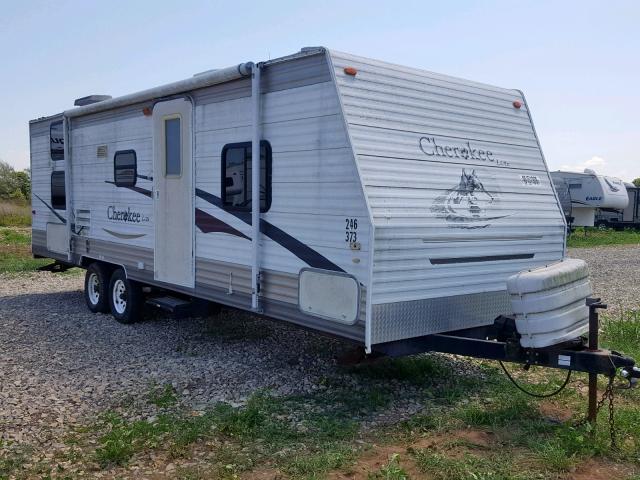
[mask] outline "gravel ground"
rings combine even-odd
[[[599,297],[609,306],[607,313],[611,315],[618,315],[624,311],[640,309],[640,247],[633,245],[620,245],[615,246],[569,249],[568,256],[585,260],[589,267],[594,296]]]
[[[239,404],[259,388],[268,388],[276,394],[308,393],[323,388],[327,378],[337,378],[356,392],[373,381],[337,368],[336,358],[353,348],[352,344],[328,338],[284,324],[262,320],[234,310],[225,310],[218,316],[205,319],[174,319],[152,313],[146,321],[132,325],[120,325],[109,316],[88,313],[82,294],[83,275],[40,272],[19,275],[0,275],[0,438],[47,446],[56,444],[68,427],[85,423],[97,413],[126,402],[138,402],[137,416],[154,415],[153,407],[145,400],[152,385],[172,384],[183,403],[197,409],[217,401]],[[595,293],[608,302],[614,312],[639,307],[640,248],[623,246],[572,250],[570,256],[585,259],[590,267]],[[397,384],[398,397],[389,410],[377,413],[381,420],[405,417],[421,409],[419,388],[404,384]],[[455,371],[477,372],[472,363],[446,357]]]
[[[152,387],[172,384],[181,402],[197,410],[218,401],[239,405],[258,389],[269,389],[274,395],[303,394],[325,388],[326,380],[332,378],[357,392],[367,380],[338,368],[336,358],[354,349],[353,344],[329,338],[282,323],[267,321],[236,310],[223,310],[220,315],[209,318],[174,319],[157,312],[149,312],[145,321],[131,325],[120,325],[109,315],[91,314],[86,307],[82,293],[83,276],[40,272],[0,277],[0,438],[42,446],[54,444],[68,427],[89,422],[96,413],[125,404],[135,404],[133,419],[154,416],[158,411],[147,399]],[[396,389],[404,395],[386,414],[390,419],[419,411],[418,389],[405,385]]]

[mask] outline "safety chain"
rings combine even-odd
[[[607,399],[609,400],[609,425],[611,444],[611,449],[616,449],[616,435],[614,413],[614,389],[613,385],[615,376],[610,376],[608,384],[601,398],[598,402],[596,408],[596,417]],[[579,427],[583,426],[588,422],[588,418],[586,416],[574,426]]]

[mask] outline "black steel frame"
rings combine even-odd
[[[590,345],[586,344],[584,339],[580,338],[574,341],[547,348],[521,348],[514,326],[514,320],[507,317],[500,317],[495,324],[490,326],[431,335],[374,345],[374,351],[391,356],[401,356],[429,352],[441,352],[485,359],[562,369],[611,376],[620,368],[631,369],[635,363],[633,359],[617,352],[597,348],[598,315],[597,308],[607,308],[596,299],[587,299],[590,310]]]

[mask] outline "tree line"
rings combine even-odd
[[[21,171],[17,171],[10,165],[0,159],[0,200],[10,200],[18,202],[29,202],[31,195],[30,171],[28,169]]]

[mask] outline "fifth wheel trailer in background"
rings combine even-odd
[[[626,190],[628,197],[628,205],[622,210],[617,210],[601,209],[596,212],[595,225],[601,227],[619,229],[632,228],[636,229],[640,228],[640,189],[634,185],[629,183],[625,183]]]
[[[592,170],[586,169],[582,172],[555,171],[550,173],[558,195],[561,199],[568,196],[570,200],[570,210],[567,209],[567,202],[563,203],[563,210],[570,226],[594,226],[596,210],[607,210],[620,211],[626,208],[629,201],[624,182],[617,178],[597,174]]]

